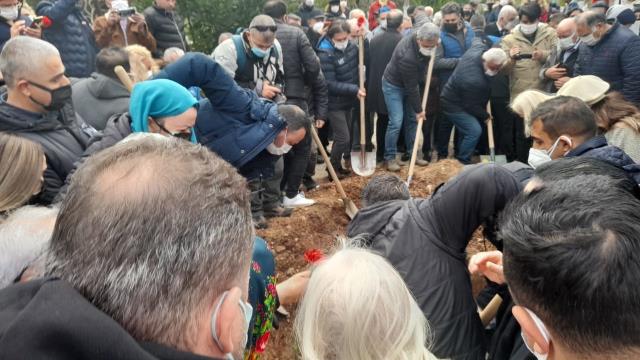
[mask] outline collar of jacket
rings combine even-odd
[[[0,94],[0,131],[48,131],[63,128],[73,122],[73,118],[64,114],[73,113],[73,109],[70,102],[59,111],[48,112],[43,114],[31,112],[14,106],[6,102],[7,97],[7,93]]]
[[[173,17],[175,11],[174,11],[163,9],[157,6],[157,5],[154,0],[154,2],[152,5],[152,6],[155,10],[161,14],[169,17]]]
[[[575,157],[580,156],[586,153],[591,150],[603,147],[609,145],[604,135],[598,135],[586,141],[574,149],[567,153],[566,157]]]

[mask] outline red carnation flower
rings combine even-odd
[[[267,287],[268,293],[272,295],[272,296],[276,296],[277,292],[276,287],[274,284],[271,283],[267,285]]]
[[[264,334],[256,341],[255,351],[259,353],[263,353],[265,351],[268,341],[270,337],[270,332],[268,332]]]
[[[364,16],[362,16],[358,18],[357,26],[360,28],[362,28],[365,23],[365,21],[366,21]]]
[[[305,260],[309,263],[314,264],[324,259],[326,257],[325,256],[322,250],[318,249],[310,249],[305,252],[304,255]]]
[[[53,25],[53,21],[47,16],[43,16],[41,26],[44,29],[51,27]]]

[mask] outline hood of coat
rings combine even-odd
[[[86,86],[86,90],[94,97],[100,99],[109,100],[121,98],[129,98],[130,94],[124,86],[118,81],[98,73],[93,73],[91,77],[79,81],[73,86],[74,90],[82,85]]]

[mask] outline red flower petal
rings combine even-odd
[[[256,342],[255,352],[262,353],[265,351],[268,341],[270,337],[270,332],[263,334]]]
[[[309,249],[304,253],[304,257],[307,262],[313,264],[318,262],[324,259],[326,257],[325,256],[322,250],[318,249]]]
[[[44,16],[42,20],[42,28],[47,28],[53,25],[53,22],[48,16]]]
[[[366,17],[362,16],[358,18],[358,20],[357,24],[360,29],[365,23],[365,18]]]

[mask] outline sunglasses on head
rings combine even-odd
[[[250,29],[254,29],[260,32],[265,32],[270,31],[274,33],[276,32],[277,28],[277,26],[270,26],[256,25],[258,26],[254,26]]]

